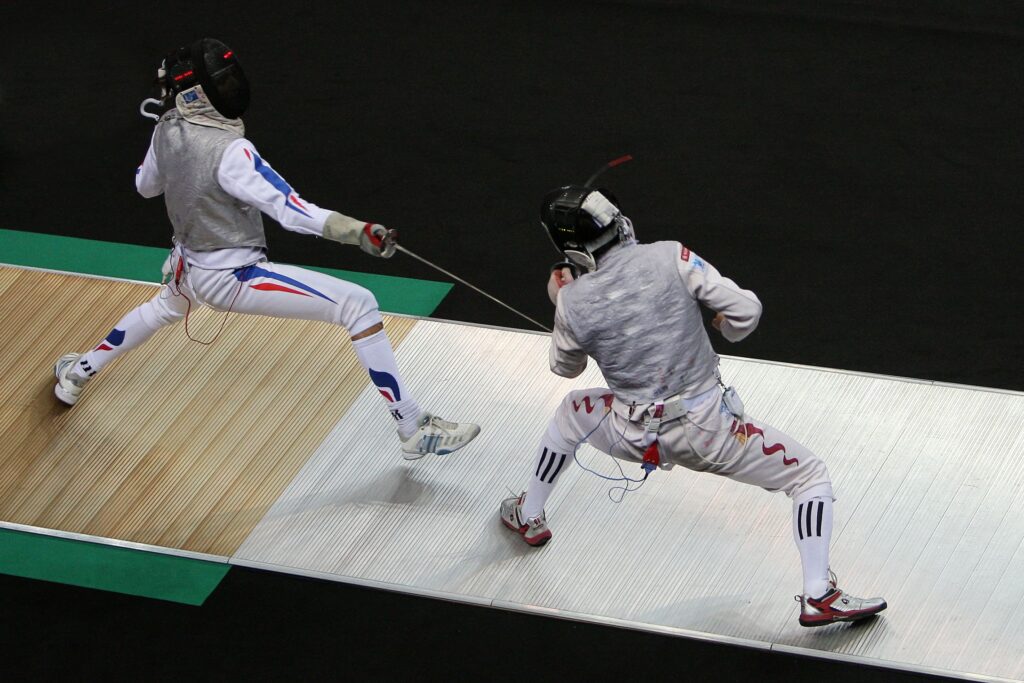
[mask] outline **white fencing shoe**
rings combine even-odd
[[[54,371],[57,382],[54,389],[54,393],[59,400],[68,405],[74,405],[78,400],[84,386],[88,379],[82,377],[75,372],[78,360],[82,355],[74,352],[64,355],[55,362]]]
[[[546,543],[553,536],[546,524],[546,518],[543,512],[537,517],[529,518],[524,522],[521,517],[522,503],[527,493],[523,492],[519,496],[504,499],[500,506],[500,515],[502,523],[508,528],[519,533],[530,546],[540,546]]]
[[[798,595],[794,598],[801,603],[800,624],[806,627],[814,627],[841,621],[854,621],[870,617],[887,608],[887,602],[882,598],[860,598],[849,595],[837,587],[835,575],[830,571],[829,588],[823,596],[815,598],[804,595]]]
[[[469,443],[480,433],[480,426],[470,423],[458,423],[446,421],[428,413],[424,413],[421,417],[417,431],[407,439],[401,439],[402,443],[403,458],[410,460],[418,459],[428,453],[443,455],[456,451]]]

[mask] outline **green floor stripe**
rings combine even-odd
[[[230,569],[228,564],[180,557],[12,530],[0,529],[0,573],[194,605],[202,605]]]
[[[162,265],[167,254],[166,249],[20,231],[0,229],[0,262],[17,265],[159,283]],[[453,284],[432,281],[315,267],[309,268],[364,286],[375,294],[382,311],[412,315],[429,316],[451,289]]]

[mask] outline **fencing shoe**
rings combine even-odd
[[[522,536],[526,543],[532,546],[541,546],[551,539],[552,534],[546,523],[546,518],[543,511],[540,516],[527,519],[524,524],[521,517],[522,503],[527,493],[523,492],[517,497],[513,497],[503,500],[500,506],[500,515],[502,523],[511,530],[518,532]]]
[[[814,627],[841,621],[855,621],[872,616],[887,608],[887,602],[882,598],[860,598],[849,595],[837,587],[835,575],[830,571],[829,588],[823,596],[815,599],[805,595],[798,595],[794,598],[801,603],[800,624],[806,627]]]
[[[403,458],[407,460],[416,460],[428,453],[444,455],[460,449],[474,439],[480,433],[480,426],[470,423],[458,423],[446,421],[425,412],[420,419],[418,429],[409,438],[401,439],[402,443]]]
[[[55,364],[54,371],[57,381],[54,390],[55,395],[59,400],[68,405],[74,405],[78,400],[86,382],[88,381],[88,377],[83,377],[77,373],[77,362],[81,355],[77,353],[64,354]]]

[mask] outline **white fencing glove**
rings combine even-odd
[[[366,223],[360,235],[360,246],[363,251],[372,255],[384,258],[389,258],[394,254],[397,244],[397,231],[378,224]]]
[[[572,263],[568,261],[565,261],[554,264],[551,268],[550,274],[547,285],[547,289],[549,297],[553,304],[557,304],[557,298],[558,290],[570,283],[574,281],[578,273],[577,267]]]

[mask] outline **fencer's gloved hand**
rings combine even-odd
[[[580,277],[580,269],[575,263],[569,260],[564,260],[556,263],[551,266],[551,270],[552,272],[568,270],[567,281],[566,283],[571,282]]]
[[[572,282],[579,276],[578,268],[571,261],[562,261],[552,265],[547,287],[549,297],[553,304],[557,304],[557,294],[559,289]]]
[[[372,255],[387,258],[393,256],[397,243],[397,232],[375,223],[366,223],[332,211],[326,219],[323,229],[323,237],[344,244],[358,245],[366,252]]]
[[[397,244],[397,231],[378,224],[366,223],[360,236],[360,246],[363,251],[372,255],[384,258],[389,258],[394,254]]]

